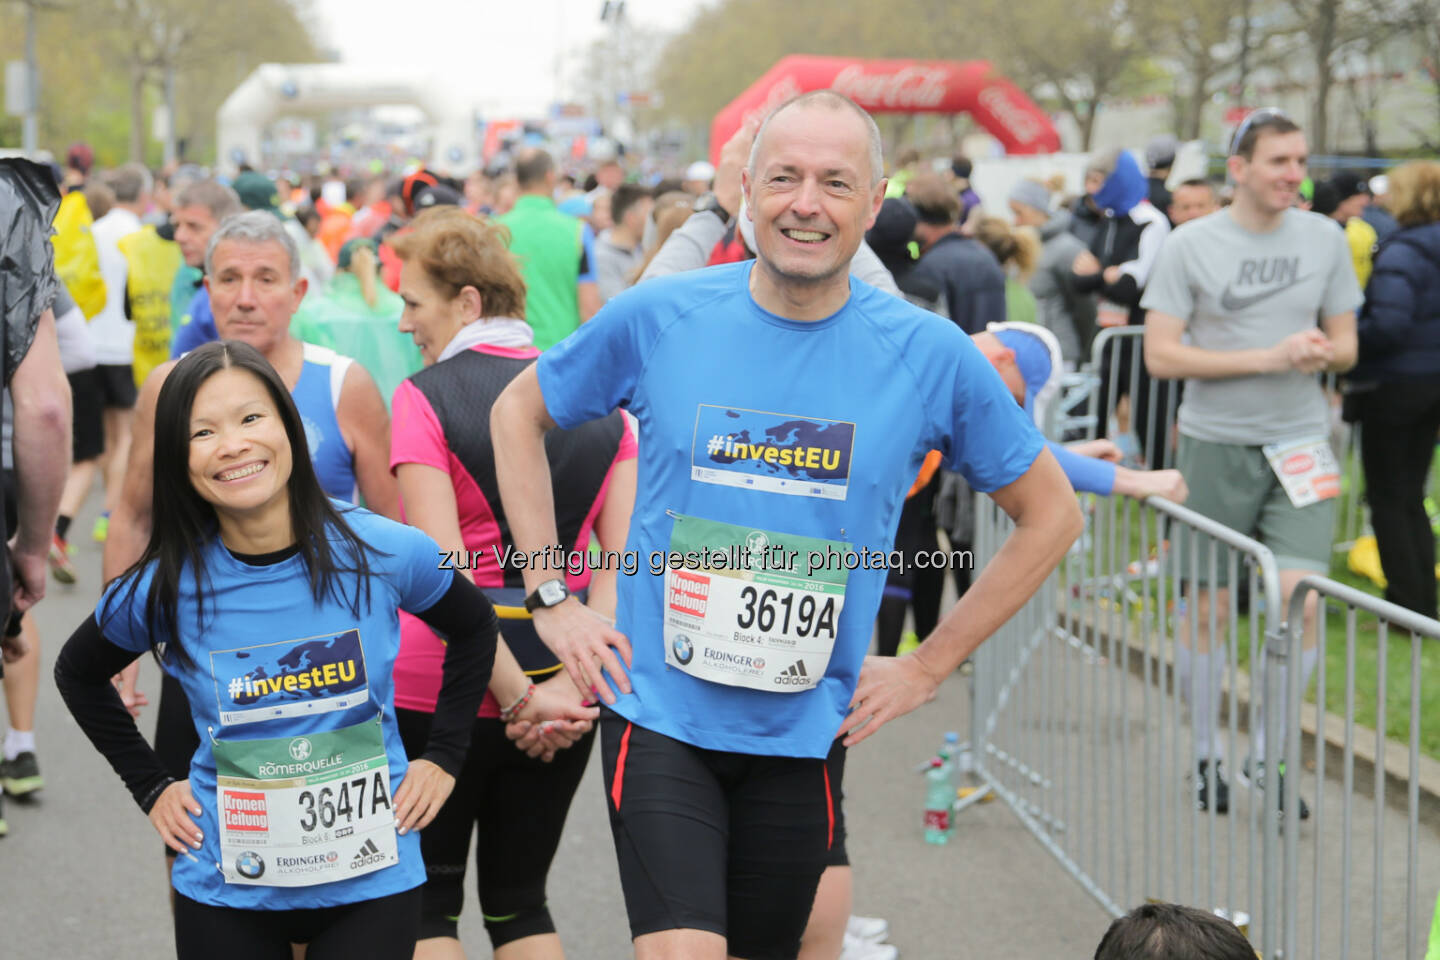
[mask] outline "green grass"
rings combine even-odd
[[[1387,645],[1385,688],[1385,730],[1388,738],[1407,744],[1410,736],[1412,642],[1408,632],[1390,630]],[[1375,617],[1357,614],[1355,641],[1355,701],[1357,722],[1372,729],[1376,727],[1379,680],[1378,632]],[[1421,640],[1420,691],[1420,752],[1434,759],[1440,759],[1440,640]],[[1346,620],[1343,608],[1331,603],[1326,619],[1326,710],[1342,716],[1345,708],[1346,643]],[[1342,555],[1336,555],[1329,575],[1335,580],[1380,597],[1382,592],[1371,581],[1348,572]],[[1306,699],[1314,703],[1316,698],[1313,686]]]
[[[1410,737],[1411,679],[1411,637],[1406,631],[1390,630],[1387,645],[1385,688],[1385,727],[1387,738],[1407,744]],[[1378,720],[1379,667],[1377,618],[1357,610],[1355,638],[1355,722],[1373,730]],[[1420,731],[1421,752],[1432,758],[1440,760],[1440,640],[1421,640]],[[1346,620],[1344,604],[1327,603],[1325,658],[1326,686],[1325,707],[1328,712],[1343,716],[1345,707],[1346,675]],[[1125,553],[1122,564],[1143,559],[1140,507],[1132,502],[1124,507],[1130,518],[1129,531],[1118,525],[1115,535],[1117,549]],[[1368,579],[1349,572],[1344,552],[1333,553],[1330,578],[1379,598],[1384,592]],[[1238,658],[1242,670],[1248,668],[1249,657],[1250,615],[1239,615],[1236,635],[1240,638]],[[1143,541],[1153,551],[1156,526],[1152,515]],[[1138,627],[1140,608],[1137,592],[1129,606],[1132,620]],[[1161,609],[1153,586],[1149,597],[1149,609]],[[1201,564],[1206,564],[1206,543],[1202,540],[1200,550]],[[1313,681],[1306,699],[1316,702],[1316,689]],[[1096,510],[1109,511],[1104,502],[1096,502]],[[1105,536],[1103,523],[1091,527]],[[1117,523],[1123,523],[1124,512],[1117,510]],[[1347,482],[1359,482],[1359,477],[1347,477]],[[1172,605],[1168,596],[1164,610]]]

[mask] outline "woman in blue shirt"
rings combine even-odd
[[[107,589],[96,612],[74,634],[56,662],[57,685],[81,727],[122,778],[167,845],[185,855],[172,873],[178,957],[289,959],[291,942],[308,943],[310,960],[347,956],[409,958],[413,952],[425,872],[416,831],[426,826],[446,800],[466,752],[470,727],[490,677],[497,624],[488,600],[465,576],[438,569],[439,548],[425,533],[327,498],[316,481],[299,415],[282,381],[258,352],[232,340],[197,348],[175,368],[156,401],[153,530],[142,558]],[[186,688],[201,743],[184,782],[170,778],[108,682],[110,677],[147,650]],[[413,613],[448,640],[441,690],[425,753],[408,763],[395,723],[391,671],[399,646],[398,609]]]

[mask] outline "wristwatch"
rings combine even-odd
[[[571,595],[564,581],[558,578],[544,581],[531,593],[525,598],[524,605],[527,611],[532,612],[540,608],[550,608],[558,605]]]
[[[714,214],[721,220],[722,224],[728,225],[731,219],[731,214],[725,210],[713,192],[708,192],[699,196],[695,202],[693,209],[696,213],[709,211]]]

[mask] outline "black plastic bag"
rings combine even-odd
[[[3,351],[0,356],[3,367],[3,384],[7,385],[33,340],[40,316],[53,305],[57,286],[54,270],[54,254],[49,238],[60,199],[52,173],[48,167],[18,158],[0,159],[0,320],[3,324]]]

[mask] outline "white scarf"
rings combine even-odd
[[[507,348],[524,348],[533,346],[533,329],[526,321],[509,317],[480,318],[462,327],[442,351],[436,362],[441,362],[481,344]]]

